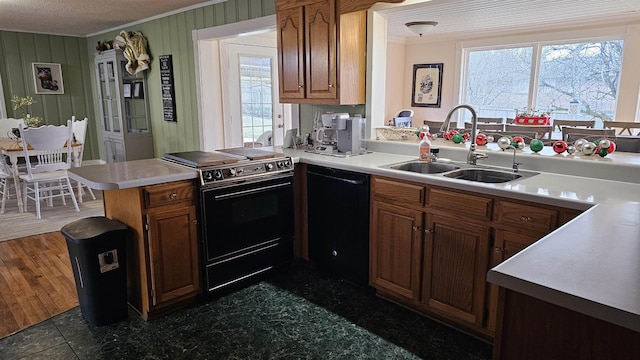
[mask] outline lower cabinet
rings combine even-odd
[[[423,213],[420,211],[376,201],[372,202],[371,233],[371,282],[377,289],[382,290],[411,302],[419,300],[420,283],[421,279],[422,247],[423,237],[422,233]]]
[[[105,139],[104,142],[105,143],[106,159],[107,163],[118,162],[122,162],[126,160],[124,145],[123,141],[110,139]]]
[[[492,339],[496,331],[498,288],[486,282],[487,271],[581,213],[576,210],[531,203],[452,189],[427,186],[423,184],[388,178],[373,176],[371,180],[372,212],[371,220],[370,283],[381,296],[473,332],[487,339]]]
[[[146,320],[196,301],[196,297],[201,292],[198,247],[198,236],[196,214],[195,194],[196,186],[193,181],[188,180],[136,188],[104,191],[105,216],[123,222],[132,230],[133,236],[127,248],[127,260],[128,296],[130,305]]]
[[[462,223],[455,218],[427,213],[425,240],[422,295],[420,301],[427,309],[481,328],[483,324],[484,304],[486,284],[486,274],[488,267],[488,255],[490,232],[490,227],[483,225],[466,222]]]

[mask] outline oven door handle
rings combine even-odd
[[[343,178],[341,178],[329,175],[321,174],[312,171],[308,171],[308,174],[312,174],[312,175],[326,178],[338,181],[345,182],[349,184],[356,185],[360,185],[364,183],[364,181],[360,180],[355,180]]]
[[[241,196],[267,191],[291,186],[292,182],[285,182],[287,183],[282,183],[268,186],[264,186],[256,188],[240,191],[218,195],[214,196],[215,200],[221,200]]]

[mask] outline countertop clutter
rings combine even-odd
[[[581,215],[489,271],[487,279],[491,283],[640,332],[640,260],[640,163],[636,154],[613,154],[605,158],[573,159],[547,154],[530,154],[519,152],[516,157],[521,169],[538,171],[539,175],[504,183],[490,184],[447,178],[436,174],[430,175],[390,169],[386,165],[417,159],[417,143],[368,141],[367,147],[372,153],[349,157],[336,157],[311,153],[302,150],[284,149],[285,155],[293,157],[294,161],[395,178],[521,200],[541,203],[584,211]],[[157,159],[70,169],[70,177],[84,182],[97,189],[116,189],[198,177],[195,171]],[[513,153],[488,148],[489,158],[478,162],[511,169]],[[440,157],[461,161],[465,159],[467,148],[462,144],[451,146],[438,140],[433,146],[440,146]]]

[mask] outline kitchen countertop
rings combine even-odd
[[[417,159],[417,145],[399,142],[367,141],[367,147],[373,153],[345,158],[312,153],[302,150],[284,149],[285,155],[293,157],[295,161],[384,176],[453,188],[587,211],[489,271],[487,279],[491,283],[640,332],[640,163],[638,154],[613,153],[605,158],[592,157],[567,161],[566,156],[555,154],[530,154],[518,150],[517,161],[521,163],[521,169],[540,171],[539,175],[510,182],[497,184],[480,183],[448,178],[435,174],[429,175],[389,169],[385,165]],[[115,164],[95,165],[71,169],[68,176],[97,189],[117,189],[149,185],[156,183],[197,178],[197,173],[191,169],[157,159],[149,159]],[[488,147],[489,158],[478,163],[501,166],[510,169],[514,152]],[[436,141],[435,145],[440,147],[441,157],[460,161],[466,158],[467,148]]]

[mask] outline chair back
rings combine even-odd
[[[581,128],[570,127],[564,126],[566,127],[562,127],[562,140],[567,141],[569,134],[580,134],[584,136],[598,136],[601,138],[605,137],[608,138],[616,138],[615,129],[603,129]]]
[[[20,124],[24,124],[24,120],[21,118],[17,119],[13,118],[0,118],[0,138],[11,138],[15,137],[11,135],[13,129],[18,128]]]
[[[477,123],[487,123],[498,124],[502,124],[504,123],[504,119],[500,117],[477,117]]]
[[[75,159],[75,166],[80,166],[83,158],[84,147],[88,122],[88,120],[86,117],[82,120],[75,120],[75,116],[73,116],[71,121],[73,133],[76,142],[80,143],[80,150],[78,154],[78,159]]]
[[[553,126],[549,125],[527,125],[509,124],[505,124],[505,131],[524,132],[528,132],[535,131],[538,135],[538,139],[550,139],[553,131]]]
[[[56,126],[49,125],[36,128],[24,128],[24,125],[20,125],[20,130],[27,167],[28,176],[33,178],[33,175],[38,173],[69,169],[71,158],[71,148],[73,133],[70,120],[66,125]]]
[[[553,126],[558,128],[559,130],[563,127],[565,126],[576,127],[580,127],[593,128],[595,125],[595,120],[566,120],[554,119],[553,122]]]
[[[504,125],[501,123],[478,123],[477,126],[477,131],[504,131]],[[465,129],[471,129],[472,127],[472,123],[465,122]]]

